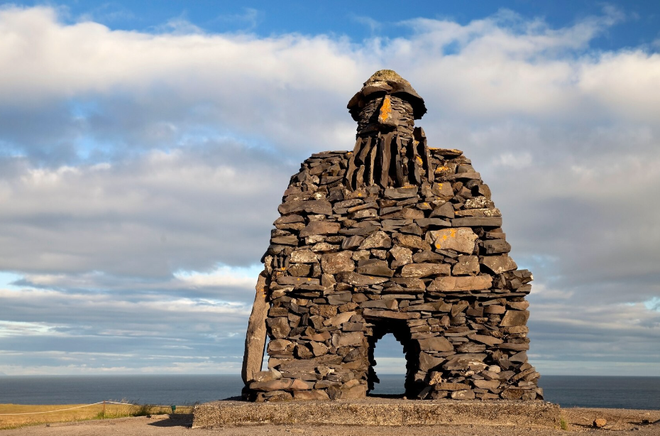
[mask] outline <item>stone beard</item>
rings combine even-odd
[[[403,345],[406,364],[405,392],[408,398],[542,400],[542,390],[536,385],[540,376],[527,361],[528,301],[532,277],[528,270],[518,270],[501,227],[502,216],[491,200],[490,190],[460,150],[429,148],[423,130],[413,124],[427,111],[423,101],[409,83],[389,69],[375,73],[347,105],[358,126],[354,151],[318,152],[305,161],[285,192],[266,255],[248,328],[243,373],[245,398],[258,401],[363,398],[377,381],[373,351],[377,341],[390,332]],[[268,339],[268,371],[261,371],[266,334]]]

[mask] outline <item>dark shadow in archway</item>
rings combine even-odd
[[[369,359],[370,365],[368,375],[368,389],[370,393],[374,388],[374,384],[380,382],[374,369],[375,362],[374,351],[377,341],[387,334],[392,333],[395,338],[403,347],[404,356],[406,360],[406,376],[404,386],[406,398],[416,398],[424,386],[423,382],[415,382],[415,375],[418,371],[419,367],[419,356],[420,350],[418,342],[412,339],[410,330],[405,321],[386,319],[368,320],[374,325],[373,330],[373,334],[369,339]],[[372,395],[383,397],[397,397],[397,395]]]

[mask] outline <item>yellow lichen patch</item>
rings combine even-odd
[[[417,156],[416,159],[417,163],[421,166],[423,166],[423,161],[421,157],[419,156]]]
[[[391,116],[392,109],[391,104],[391,100],[389,95],[388,95],[384,97],[383,102],[380,109],[379,118],[380,121],[383,122],[387,121]]]
[[[440,166],[435,169],[435,173],[439,173],[444,171],[448,171],[450,169],[446,166]]]
[[[449,229],[449,234],[445,233],[439,238],[435,240],[436,244],[435,245],[436,249],[441,249],[442,245],[441,241],[445,241],[449,239],[450,238],[456,238],[456,230],[454,229]]]

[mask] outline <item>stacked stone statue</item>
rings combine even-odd
[[[405,396],[412,399],[438,399],[527,400],[542,399],[542,391],[536,384],[540,376],[527,361],[529,304],[524,298],[530,292],[531,272],[519,269],[508,254],[510,247],[501,228],[502,216],[491,200],[491,191],[460,150],[428,147],[423,129],[413,125],[426,111],[424,102],[407,81],[389,69],[375,73],[347,105],[358,126],[354,151],[318,152],[305,161],[286,189],[267,251],[263,258],[265,268],[259,279],[255,303],[248,327],[243,372],[245,399],[259,401],[364,398],[378,380],[374,368],[374,346],[388,332],[402,344],[406,361]],[[266,333],[268,337],[268,371],[261,371]]]

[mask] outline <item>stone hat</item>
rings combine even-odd
[[[408,81],[402,78],[399,74],[392,70],[378,70],[365,82],[361,90],[352,97],[347,106],[352,117],[355,121],[359,121],[359,113],[368,100],[377,96],[386,94],[398,96],[412,104],[414,119],[420,119],[427,111],[423,100],[412,87]]]

